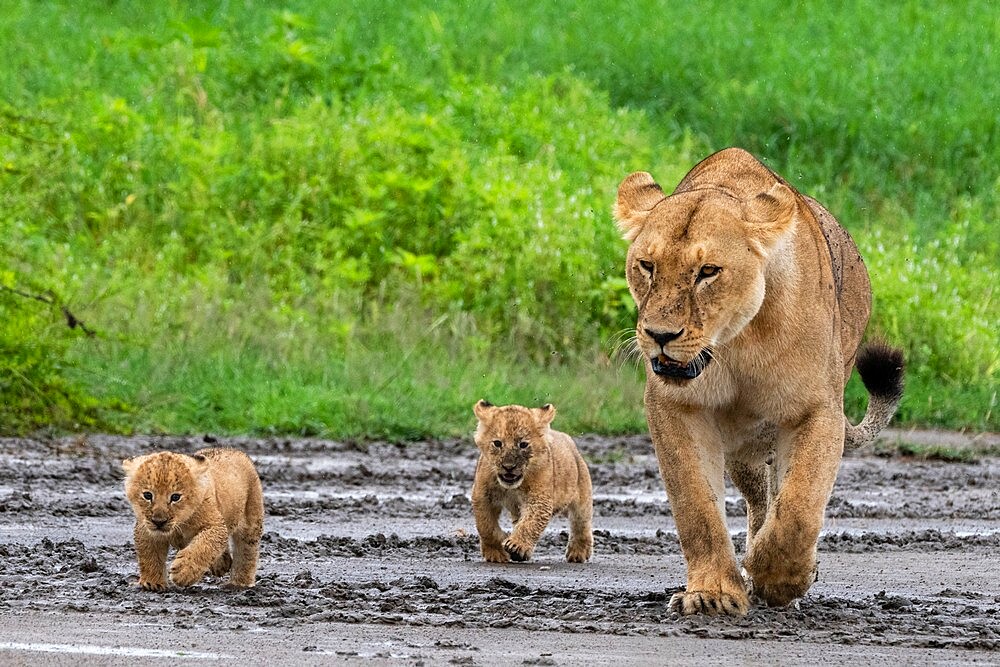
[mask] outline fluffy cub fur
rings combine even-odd
[[[253,463],[245,453],[236,450],[211,448],[189,455],[165,451],[124,460],[126,494],[136,516],[134,533],[140,573],[139,586],[146,590],[166,591],[168,578],[167,561],[168,549],[172,547],[178,550],[169,570],[169,581],[183,588],[195,584],[209,571],[216,577],[230,572],[228,586],[241,588],[252,587],[255,582],[259,545],[263,528],[263,505],[261,484]]]
[[[472,506],[484,558],[490,562],[527,561],[554,513],[566,512],[570,520],[570,534],[566,555],[568,562],[585,562],[591,557],[593,547],[592,524],[592,487],[588,469],[574,442],[568,435],[551,429],[550,424],[555,415],[555,408],[550,403],[540,408],[528,408],[514,405],[497,407],[481,399],[472,409],[479,420],[474,439],[480,451],[472,493]],[[514,528],[509,536],[500,528],[499,518],[504,508],[510,514]]]

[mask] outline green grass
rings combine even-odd
[[[1000,238],[991,227],[1000,215],[996,110],[1000,105],[1000,60],[990,49],[1000,36],[1000,12],[988,1],[948,4],[854,2],[830,8],[772,2],[722,10],[709,3],[610,8],[598,3],[442,3],[433,5],[302,1],[273,5],[165,2],[8,2],[0,28],[9,55],[0,62],[0,424],[6,433],[44,428],[293,433],[404,438],[469,432],[474,400],[557,404],[558,426],[573,431],[628,432],[643,429],[640,373],[612,358],[612,341],[635,321],[622,273],[625,248],[609,216],[616,185],[630,171],[644,168],[671,186],[702,156],[727,145],[743,145],[835,212],[856,239],[872,275],[876,303],[870,330],[906,348],[909,385],[898,417],[906,424],[998,430]],[[847,390],[848,413],[860,416],[866,397],[855,378]],[[93,338],[67,326],[61,304],[99,333]],[[18,296],[12,290],[51,297],[56,306]]]

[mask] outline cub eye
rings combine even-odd
[[[153,495],[150,491],[146,491],[142,493],[142,497],[148,501],[150,501],[153,499]]]
[[[653,270],[654,270],[654,266],[653,262],[646,260],[639,260],[639,265],[642,270],[647,273],[652,274]]]
[[[525,441],[521,441],[517,444],[519,448],[524,449],[528,447],[529,443]]]
[[[499,440],[494,440],[492,444],[495,446],[493,447],[501,448],[503,443]]]
[[[713,265],[705,265],[701,267],[699,272],[698,279],[699,281],[706,278],[714,276],[721,272],[721,268],[717,266]]]
[[[181,494],[177,493],[173,493],[170,497],[170,502],[174,503],[178,502],[181,498]]]

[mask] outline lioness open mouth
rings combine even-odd
[[[651,366],[654,373],[660,377],[690,380],[699,376],[713,358],[704,350],[697,356],[685,365],[663,354],[651,358]]]

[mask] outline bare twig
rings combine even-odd
[[[83,333],[89,337],[96,337],[96,331],[90,328],[71,311],[53,292],[49,290],[41,294],[36,294],[6,286],[0,286],[0,290],[5,291],[24,298],[38,301],[54,307],[58,308],[66,320],[67,326],[72,329],[79,328]]]

